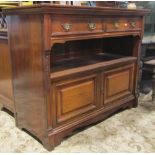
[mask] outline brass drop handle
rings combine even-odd
[[[69,31],[72,27],[72,24],[68,23],[64,23],[66,24],[62,24],[62,26],[65,31]]]
[[[131,22],[131,26],[134,28],[136,25],[136,23],[135,22]]]
[[[117,22],[115,22],[114,25],[115,28],[119,28],[119,23]]]
[[[88,26],[90,30],[95,30],[96,28],[96,24],[94,23],[88,23]]]

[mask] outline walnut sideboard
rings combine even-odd
[[[41,141],[45,148],[51,150],[62,141],[63,138],[78,128],[104,119],[118,110],[122,108],[133,107],[137,107],[138,89],[138,79],[140,46],[144,28],[144,17],[148,12],[148,10],[134,10],[113,8],[93,7],[82,7],[53,5],[33,5],[35,6],[20,7],[8,9],[3,9],[7,19],[8,25],[8,31],[9,49],[11,53],[14,101],[15,103],[16,123],[19,128],[26,130],[36,137]]]

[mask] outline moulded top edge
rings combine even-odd
[[[147,9],[128,9],[120,8],[102,7],[95,7],[77,6],[73,6],[59,5],[43,4],[37,4],[35,5],[28,6],[24,6],[9,8],[3,8],[3,13],[11,15],[16,14],[22,14],[45,13],[49,13],[66,14],[81,14],[104,15],[132,15],[136,16],[137,15],[141,15],[143,16],[151,12]]]

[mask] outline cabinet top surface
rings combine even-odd
[[[56,5],[46,4],[40,5],[42,4],[36,4],[38,5],[27,6],[23,6],[11,8],[7,8],[3,9],[3,12],[6,14],[11,14],[9,15],[18,14],[22,14],[47,13],[67,14],[77,14],[100,15],[130,15],[134,16],[139,15],[143,16],[149,13],[151,11],[144,9],[129,9],[119,8],[101,7],[94,7],[78,6],[74,6]]]

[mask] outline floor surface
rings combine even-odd
[[[52,152],[62,152],[66,153],[71,152],[75,153],[76,152],[119,152],[155,152],[155,105],[151,101],[151,92],[147,95],[141,95],[139,101],[140,105],[136,108],[129,109],[117,114],[94,126],[92,126],[82,131],[77,133],[70,137],[64,140],[60,145],[55,148]],[[15,127],[14,118],[4,111],[0,111],[0,152],[47,152],[39,142],[23,131],[22,131]]]

